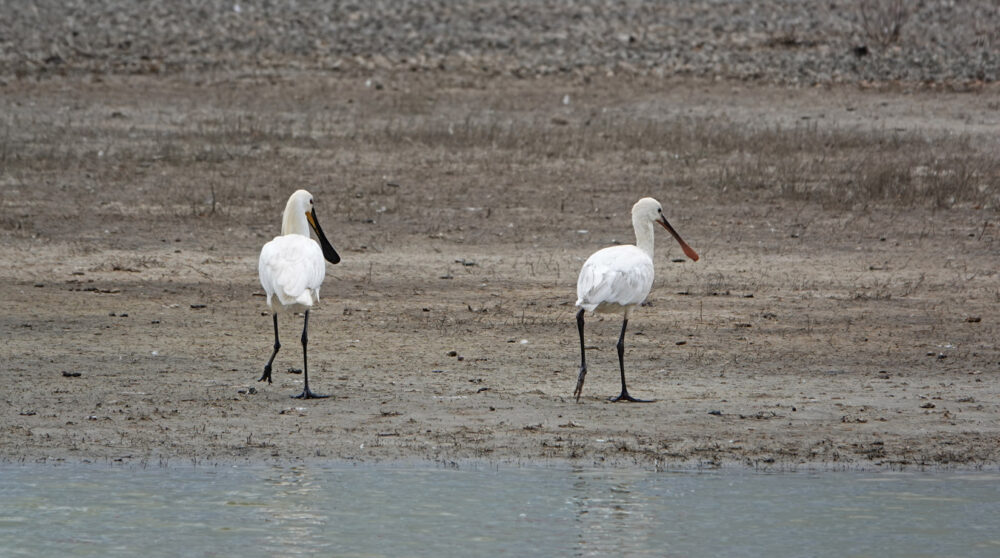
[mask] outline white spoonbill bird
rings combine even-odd
[[[626,389],[624,365],[624,341],[626,328],[632,309],[643,302],[649,293],[654,279],[653,249],[654,245],[654,222],[660,224],[677,240],[685,254],[696,262],[699,258],[698,254],[685,243],[664,216],[661,204],[653,198],[646,197],[636,202],[631,212],[636,239],[636,245],[623,245],[604,248],[591,255],[583,265],[578,280],[576,306],[580,308],[576,316],[580,339],[581,361],[574,395],[579,402],[587,370],[584,343],[584,311],[594,311],[604,313],[622,312],[624,317],[620,336],[617,345],[617,350],[621,374],[621,393],[610,401],[648,402],[631,396]]]
[[[341,259],[326,237],[316,217],[312,195],[304,190],[298,190],[291,195],[284,209],[281,234],[263,246],[260,255],[258,268],[260,282],[267,295],[267,304],[272,309],[275,339],[272,353],[259,380],[271,383],[272,364],[280,346],[278,335],[278,313],[304,312],[304,323],[302,334],[304,389],[296,398],[321,398],[329,396],[315,394],[309,388],[306,348],[309,310],[319,299],[320,288],[324,278],[326,266],[324,260],[336,265]],[[319,244],[310,237],[310,227],[315,231]]]

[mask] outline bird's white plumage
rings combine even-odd
[[[646,252],[634,245],[623,245],[601,249],[590,256],[584,264],[578,277],[576,305],[589,311],[604,312],[620,312],[633,305],[641,304],[647,297],[652,287],[654,276],[654,267],[652,259]]]
[[[289,234],[276,237],[265,245],[261,251],[258,268],[260,281],[267,295],[267,303],[273,310],[298,312],[307,309],[319,301],[319,293],[325,274],[326,266],[322,251],[318,243],[309,237],[298,234]]]
[[[319,300],[319,291],[325,275],[326,266],[322,246],[310,237],[310,225],[307,215],[312,210],[313,200],[311,194],[304,190],[298,190],[290,196],[283,213],[281,234],[265,244],[261,251],[258,266],[260,282],[267,295],[267,303],[274,311],[299,312],[307,310]]]
[[[662,209],[659,203],[651,198],[643,198],[633,206],[631,214],[636,240],[636,245],[623,245],[604,248],[592,254],[585,262],[578,277],[576,306],[590,311],[603,312],[623,312],[627,319],[633,307],[643,302],[650,292],[654,279],[653,251],[654,237],[652,224],[662,216]]]

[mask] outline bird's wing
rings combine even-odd
[[[309,237],[293,234],[276,237],[262,248],[258,267],[260,280],[269,298],[273,294],[277,295],[282,304],[291,304],[308,289],[318,291],[325,274],[325,262],[319,245]]]
[[[601,304],[618,304],[624,306],[638,304],[645,300],[652,286],[654,274],[653,261],[643,252],[634,246],[617,246],[601,250],[593,254],[585,263],[579,275],[577,287],[578,300],[577,305],[592,310]]]

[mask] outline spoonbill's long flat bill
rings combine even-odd
[[[326,237],[316,217],[312,195],[304,190],[298,190],[291,195],[284,209],[281,234],[262,247],[258,266],[260,282],[266,293],[268,306],[272,309],[275,339],[272,353],[258,381],[272,382],[272,364],[280,346],[278,335],[278,313],[304,312],[304,323],[302,334],[304,389],[296,398],[321,398],[329,396],[315,394],[309,388],[306,350],[309,310],[319,299],[320,288],[325,276],[325,261],[335,264],[340,261],[340,257]],[[316,234],[319,244],[310,237],[310,226]]]
[[[624,343],[626,327],[633,308],[643,302],[649,294],[654,278],[653,249],[654,245],[654,223],[659,223],[677,240],[685,254],[696,262],[700,257],[678,234],[664,217],[661,203],[649,197],[638,200],[633,207],[631,213],[637,244],[615,246],[602,249],[591,255],[583,265],[578,280],[576,306],[580,308],[576,316],[580,339],[581,361],[574,396],[579,401],[587,371],[584,341],[584,316],[586,311],[605,313],[623,312],[623,323],[617,347],[621,376],[621,393],[610,401],[648,402],[633,397],[627,392],[624,367]]]

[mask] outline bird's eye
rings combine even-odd
[[[658,213],[662,214],[662,208],[658,208]]]
[[[312,197],[309,201],[310,205],[314,204],[313,203],[313,201]]]

